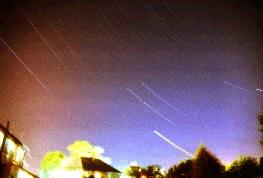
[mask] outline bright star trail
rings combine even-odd
[[[19,0],[17,3],[17,0],[15,0],[15,2],[19,10],[30,24],[31,24],[34,30],[36,31],[38,35],[44,43],[48,48],[62,64],[63,62],[63,61],[59,55],[57,53],[52,47],[42,34],[40,32],[37,28],[33,23],[31,19],[30,19],[22,8],[19,4]]]
[[[141,81],[141,85],[151,93],[164,103],[170,107],[177,112],[184,116],[186,116],[186,114],[181,111],[177,108],[168,102],[159,95],[148,86],[142,82]]]
[[[170,29],[164,22],[160,16],[158,14],[152,7],[150,3],[151,2],[149,2],[146,0],[141,0],[143,5],[145,8],[150,14],[156,18],[160,25],[162,29],[167,35],[169,37],[172,39],[174,38],[173,35],[174,35],[172,31]]]
[[[105,150],[105,154],[112,158],[112,165],[120,170],[135,160],[142,166],[157,164],[166,168],[179,163],[186,158],[185,150],[196,151],[201,140],[222,162],[231,162],[241,155],[249,155],[258,158],[262,155],[257,118],[263,107],[263,72],[261,23],[262,19],[261,5],[254,1],[204,1],[142,0],[87,1],[81,0],[42,0],[38,1],[26,0],[3,0],[0,6],[0,95],[0,123],[4,125],[10,120],[11,131],[25,144],[29,146],[32,159],[25,159],[33,172],[38,173],[41,161],[45,153],[54,150],[66,150],[67,146],[75,140],[86,140],[95,145],[101,145]],[[174,146],[163,138],[176,141],[182,150]],[[164,133],[161,138],[154,130]]]
[[[53,94],[52,93],[46,85],[38,78],[36,74],[32,72],[29,68],[18,56],[10,47],[4,40],[0,37],[1,42],[9,49],[20,62],[25,68],[37,81],[49,94]]]
[[[175,125],[176,124],[167,118],[162,114],[155,109],[147,103],[141,99],[138,95],[134,93],[131,89],[127,88],[128,91],[135,97],[143,104],[147,107],[154,113],[160,117],[164,120],[171,124],[171,125]]]
[[[83,62],[81,57],[69,44],[65,39],[65,38],[62,37],[53,24],[54,23],[52,23],[49,21],[44,19],[48,25],[53,31],[55,34],[59,39],[65,46],[65,48],[67,48],[74,58],[79,60],[83,65],[85,63]]]
[[[193,158],[195,158],[193,154],[190,153],[184,149],[180,147],[170,140],[157,131],[153,131],[154,133],[165,141],[171,145],[175,148],[183,152],[187,155]]]
[[[176,18],[176,16],[174,12],[166,1],[167,0],[162,0],[163,3],[173,16]]]
[[[262,96],[260,95],[259,94],[255,92],[241,87],[226,81],[224,81],[224,83],[229,85],[242,91],[248,93],[252,94]]]

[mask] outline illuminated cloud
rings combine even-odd
[[[130,164],[130,166],[138,166],[138,165],[137,161],[132,161]]]

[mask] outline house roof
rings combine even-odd
[[[81,157],[82,166],[85,171],[95,171],[106,172],[110,172],[121,173],[120,171],[107,164],[102,161],[98,159],[94,158]]]
[[[6,129],[3,125],[0,124],[0,130],[2,130],[6,135],[7,133],[8,137],[11,137],[16,144],[22,146],[23,146],[22,142],[16,137],[8,130],[7,131],[7,127]]]

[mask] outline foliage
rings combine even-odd
[[[44,173],[44,177],[49,177],[49,173],[54,170],[59,168],[63,159],[65,159],[65,157],[66,157],[64,153],[60,151],[52,151],[54,152],[50,152],[45,155],[41,162],[41,166],[40,166],[42,173],[43,175]]]
[[[75,141],[75,142],[67,147],[68,152],[69,152],[72,157],[91,157],[94,153],[93,147],[89,142],[85,141]]]
[[[55,168],[59,167],[62,160],[66,157],[64,153],[60,151],[52,151],[54,152],[50,152],[46,154],[41,162],[41,169],[48,169]]]
[[[163,177],[163,175],[161,173],[161,167],[158,165],[150,165],[146,167],[134,166],[130,166],[127,172],[126,173],[127,175],[132,177],[139,178],[144,175],[144,176],[149,177]]]
[[[156,177],[157,175],[162,176],[161,171],[161,167],[158,165],[149,165],[151,166],[147,166],[145,170],[145,172],[148,178],[149,177]]]
[[[206,146],[201,145],[199,148],[193,161],[193,166],[192,177],[195,178],[218,178],[222,177],[223,170],[224,168],[218,159],[211,153],[204,147]]]
[[[111,159],[102,155],[104,153],[104,149],[102,147],[96,146],[91,145],[89,142],[85,141],[75,141],[75,142],[67,147],[68,152],[69,152],[71,157],[77,157],[75,158],[86,157],[93,157],[101,160],[109,164],[111,164]]]
[[[62,169],[82,168],[81,160],[80,157],[92,157],[100,159],[105,162],[109,164],[111,163],[111,159],[102,155],[104,153],[104,149],[98,146],[94,146],[89,143],[90,142],[84,141],[75,141],[75,142],[67,147],[68,153],[69,151],[69,156],[66,157],[64,153],[60,151],[56,151],[50,152],[46,154],[41,162],[40,175],[41,178],[43,178],[41,177],[47,178],[52,176],[50,175],[56,171],[64,170]]]
[[[141,174],[142,168],[138,166],[130,166],[128,170],[127,171],[127,175],[132,177],[139,178]]]
[[[176,170],[177,170],[177,166],[175,165],[174,165],[170,168],[169,168],[167,173],[165,177],[168,178],[175,178]]]
[[[192,171],[193,165],[193,164],[192,160],[188,160],[181,162],[177,167],[177,171],[176,171],[178,178],[191,178]]]
[[[177,166],[175,165],[169,169],[167,174],[166,177],[167,178],[191,178],[193,164],[192,160],[185,160],[187,161],[183,161]]]
[[[256,159],[252,157],[246,156],[241,156],[240,158],[232,163],[230,167],[225,173],[225,178],[253,178],[257,175],[259,174],[259,166]]]

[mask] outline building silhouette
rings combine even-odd
[[[68,164],[64,165],[62,169],[53,170],[53,171],[50,175],[50,177],[57,178],[120,178],[120,171],[116,169],[99,159],[91,157],[80,157],[76,158],[69,158],[68,160]]]
[[[28,171],[23,167],[25,155],[27,151],[26,147],[23,145],[21,141],[10,132],[9,127],[9,121],[6,127],[0,124],[0,177],[3,178],[37,178],[37,176]]]

